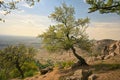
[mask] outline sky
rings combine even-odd
[[[35,5],[31,7],[26,3],[22,2],[17,5],[19,9],[12,11],[12,13],[5,16],[1,15],[2,11],[0,11],[0,18],[1,16],[4,20],[5,18],[5,23],[1,22],[0,23],[0,35],[4,35],[21,36],[34,36],[34,37],[38,35],[38,34],[42,34],[49,26],[50,25],[52,25],[56,22],[51,21],[48,17],[54,10],[55,7],[59,6],[63,3],[66,3],[68,5],[72,5],[75,9],[76,14],[75,15],[76,18],[86,18],[86,17],[90,18],[90,24],[87,30],[87,32],[89,36],[90,39],[98,39],[96,40],[105,39],[111,39],[120,40],[120,15],[115,14],[111,13],[107,14],[99,14],[99,12],[89,13],[88,12],[89,5],[83,0],[40,0],[40,2],[39,3],[35,3]]]

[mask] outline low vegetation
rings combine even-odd
[[[0,50],[0,80],[5,80],[11,78],[20,77],[18,78],[23,78],[28,76],[32,76],[37,70],[37,68],[34,62],[32,61],[34,61],[35,49],[29,47],[29,48],[25,46],[20,44],[21,45],[13,46],[9,46],[6,48],[2,50]]]
[[[57,62],[55,63],[55,67],[57,67],[61,69],[64,69],[71,68],[74,63],[73,61],[60,61],[62,62]]]
[[[97,64],[92,66],[95,70],[95,71],[102,72],[109,71],[113,70],[120,69],[120,64],[112,64],[100,63],[101,64]]]

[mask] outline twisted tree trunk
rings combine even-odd
[[[75,48],[72,46],[71,49],[75,57],[79,60],[79,64],[82,66],[88,66],[88,65],[85,60],[85,59],[78,55],[76,52]]]
[[[20,65],[19,64],[18,60],[16,60],[16,67],[19,72],[21,76],[21,78],[24,78],[24,74],[23,70],[22,70]]]

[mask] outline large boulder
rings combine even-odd
[[[115,52],[113,53],[120,54],[120,41],[117,41],[115,42],[111,44],[110,43],[109,50],[109,54]]]
[[[110,54],[105,56],[104,58],[105,60],[110,58],[116,55],[116,54],[117,53],[114,52],[110,53]]]
[[[111,53],[110,54],[111,58],[112,57],[116,55],[116,54],[117,53],[113,52]]]
[[[104,57],[105,61],[107,59],[110,59],[111,55],[108,55]]]
[[[43,75],[53,70],[53,67],[46,67],[45,69],[41,69],[39,70],[41,75]]]
[[[117,41],[116,44],[117,48],[113,51],[117,54],[120,54],[120,41]]]
[[[96,58],[99,60],[103,60],[105,56],[103,55],[98,55]]]
[[[92,71],[88,70],[78,69],[80,70],[76,70],[72,76],[66,78],[66,80],[88,80],[88,78],[92,73]]]
[[[98,77],[97,76],[96,74],[93,74],[89,76],[88,79],[89,80],[94,80]]]

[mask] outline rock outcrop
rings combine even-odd
[[[94,43],[95,45],[93,49],[93,53],[99,55],[95,57],[97,58],[95,59],[101,60],[108,59],[113,56],[118,55],[120,55],[120,41],[119,40],[115,40],[105,39],[106,40],[101,40],[97,41]]]

